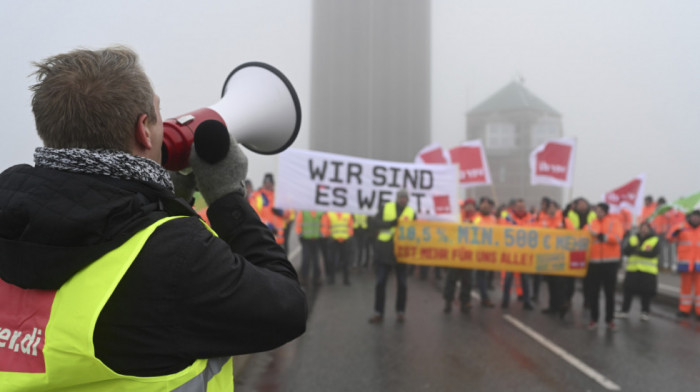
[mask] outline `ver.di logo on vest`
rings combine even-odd
[[[56,291],[38,290],[31,290],[23,289],[0,280],[0,308],[0,371],[30,373],[45,373],[45,364],[43,352],[45,339],[45,332]]]

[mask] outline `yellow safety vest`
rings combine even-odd
[[[341,213],[329,212],[328,215],[330,226],[330,234],[331,238],[338,240],[347,240],[350,236],[349,231],[351,216],[351,214],[347,213]]]
[[[93,343],[93,334],[98,317],[106,303],[149,237],[158,226],[177,217],[169,217],[160,220],[139,232],[118,248],[111,251],[79,272],[56,291],[50,309],[50,315],[43,334],[35,326],[33,337],[28,337],[34,340],[34,352],[27,350],[34,360],[43,358],[43,371],[0,370],[0,388],[3,392],[18,391],[134,391],[140,392],[161,391],[193,392],[198,391],[233,391],[233,366],[231,357],[197,360],[188,367],[174,374],[150,377],[129,376],[117,374],[96,358]],[[21,298],[33,291],[48,292],[44,290],[26,290],[10,285],[18,293],[17,297]],[[32,306],[23,302],[20,306]],[[17,355],[24,354],[18,350]],[[38,338],[44,338],[43,343]]]
[[[633,254],[629,257],[626,270],[630,272],[635,272],[637,271],[655,275],[658,275],[658,257],[645,257]],[[659,243],[659,239],[656,235],[648,238],[641,244],[640,249],[643,250],[651,250]],[[629,238],[629,244],[634,247],[639,246],[639,241],[638,236],[634,235]]]
[[[390,202],[385,204],[383,211],[383,221],[388,222],[397,219],[397,210],[397,206],[395,202]],[[393,239],[396,230],[395,226],[390,228],[386,228],[379,231],[377,239],[383,242],[387,242]],[[398,219],[405,221],[413,220],[415,215],[414,209],[406,205],[401,215]]]
[[[568,211],[567,217],[571,223],[574,228],[574,229],[578,229],[582,228],[580,225],[580,221],[579,214],[575,211],[573,209]],[[588,216],[587,214],[586,221],[587,219],[586,225],[590,225],[597,217],[597,216],[594,211],[589,211]]]
[[[368,227],[368,219],[367,215],[363,214],[353,214],[354,228],[357,229],[367,229]]]

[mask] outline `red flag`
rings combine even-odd
[[[615,189],[604,194],[603,197],[604,202],[610,206],[610,213],[618,213],[625,208],[631,210],[635,215],[639,215],[641,212],[643,204],[643,197],[646,174],[641,174],[631,181]]]
[[[530,181],[531,185],[535,185],[539,184],[566,187],[571,187],[573,180],[573,169],[575,154],[576,141],[572,138],[563,138],[549,141],[537,147],[530,155]]]
[[[462,144],[449,150],[450,157],[452,162],[459,165],[459,180],[462,187],[468,187],[491,184],[491,178],[483,146],[480,140],[475,140],[462,143]]]
[[[416,156],[415,161],[416,163],[435,164],[450,164],[449,158],[450,159],[449,155],[442,146],[437,143],[432,144],[421,149]]]

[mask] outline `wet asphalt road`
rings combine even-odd
[[[573,311],[563,320],[541,314],[537,305],[535,311],[525,312],[517,301],[508,309],[482,309],[474,299],[472,311],[465,315],[456,309],[450,314],[443,314],[442,281],[435,281],[432,276],[425,282],[409,276],[408,302],[405,324],[398,323],[392,310],[395,297],[395,281],[392,277],[387,287],[387,313],[381,325],[371,325],[366,321],[373,311],[374,275],[371,270],[361,268],[352,270],[350,286],[327,285],[308,292],[311,308],[306,334],[277,350],[254,355],[236,379],[236,391],[455,391],[462,390],[485,391],[700,391],[700,321],[677,322],[674,308],[653,304],[651,322],[639,321],[639,302],[634,302],[629,320],[618,320],[619,330],[612,332],[603,327],[589,332],[583,310],[581,292],[576,293]],[[542,284],[541,304],[547,299],[546,286]],[[491,293],[495,303],[500,297],[498,287]]]

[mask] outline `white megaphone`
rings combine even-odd
[[[231,72],[224,83],[221,100],[211,106],[163,121],[164,132],[163,136],[162,157],[163,166],[169,170],[181,170],[188,167],[191,147],[194,142],[198,156],[209,163],[215,163],[227,155],[231,134],[238,142],[253,152],[270,155],[284,151],[293,143],[297,136],[301,122],[301,109],[297,95],[291,83],[279,70],[267,64],[258,62],[251,62],[240,65]]]

